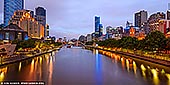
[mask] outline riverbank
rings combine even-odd
[[[166,66],[170,66],[170,61],[168,61],[157,59],[151,58],[146,56],[136,55],[138,54],[127,53],[118,51],[110,50],[112,49],[107,49],[96,47],[90,46],[86,46],[86,48],[91,48],[101,50],[110,52],[124,55],[129,56],[135,58],[141,59],[144,60],[158,64],[160,64]]]
[[[3,61],[1,58],[0,66],[3,66],[14,63],[19,62],[33,58],[44,54],[50,53],[54,51],[59,50],[63,47],[61,46],[54,48],[44,52],[38,53],[35,54],[30,56],[22,55],[17,55],[13,57],[5,58]]]

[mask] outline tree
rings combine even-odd
[[[165,48],[167,53],[167,50],[170,50],[170,37],[166,39],[166,47]]]
[[[159,31],[155,31],[150,33],[145,37],[145,45],[146,49],[145,47],[146,50],[155,51],[159,51],[164,49],[166,45],[166,39],[164,35],[164,34]]]

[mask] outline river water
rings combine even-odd
[[[47,54],[31,59],[25,61],[12,64],[6,66],[0,67],[0,80],[1,82],[12,81],[41,81],[45,83],[45,85],[170,85],[170,67],[168,67],[156,64],[142,60],[129,57],[130,56],[125,56],[112,53],[100,50],[88,50],[75,47],[71,48],[64,48],[64,46],[61,50]]]

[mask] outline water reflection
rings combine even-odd
[[[153,81],[155,85],[159,85],[159,82],[158,73],[156,69],[151,69],[151,71],[153,75]]]
[[[4,67],[0,69],[0,81],[1,83],[4,79],[7,72],[7,67]]]
[[[20,62],[19,65],[19,73],[21,70],[22,62]]]
[[[102,71],[101,73],[102,69],[102,65],[101,56],[98,51],[99,50],[95,50],[96,60],[96,73],[97,85],[101,85],[102,83]]]
[[[125,56],[125,57],[109,52],[100,50],[99,52],[102,54],[107,56],[113,59],[112,61],[121,63],[121,64],[123,71],[126,67],[127,72],[129,72],[133,71],[135,76],[140,75],[136,73],[139,71],[144,79],[148,81],[152,81],[154,85],[159,85],[163,83],[163,84],[168,85],[170,85],[170,73],[169,75],[170,71],[170,69],[168,67],[162,66],[159,65],[160,68],[156,67],[158,66],[152,63],[150,65],[150,62],[146,62],[149,64],[146,64],[146,63],[139,60],[136,63],[136,60],[129,58],[131,57]],[[162,78],[161,76],[165,76],[167,78]],[[165,68],[167,71],[166,71],[163,69],[161,68]],[[165,84],[164,80],[165,81],[168,83]],[[167,72],[169,72],[169,73],[167,73]],[[161,81],[162,79],[163,81]],[[132,69],[134,70],[131,70]],[[159,75],[160,74],[162,75]]]
[[[52,80],[53,68],[53,57],[50,57],[49,68],[48,72],[49,72],[48,85],[52,85]]]
[[[137,71],[137,67],[135,61],[133,61],[133,68],[135,76],[136,76]]]

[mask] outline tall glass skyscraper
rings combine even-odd
[[[36,21],[37,21],[44,26],[45,30],[44,28],[44,36],[47,37],[47,33],[46,30],[47,32],[46,28],[47,30],[46,23],[46,10],[42,7],[37,7],[36,9],[35,7],[36,13],[35,17]]]
[[[9,21],[16,10],[20,10],[24,9],[24,0],[4,0],[4,25],[7,26]]]
[[[46,10],[42,7],[38,7],[34,10],[36,10],[36,16],[35,16],[37,21],[43,25],[44,27],[46,24]]]
[[[95,16],[95,36],[98,37],[99,37],[100,27],[100,17],[99,16]]]

